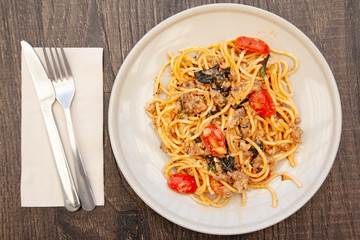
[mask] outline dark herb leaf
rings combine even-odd
[[[194,73],[196,80],[204,84],[209,84],[213,82],[216,78],[216,74],[218,73],[219,65],[220,64],[218,64],[213,67],[209,69],[202,70]]]
[[[239,103],[242,104],[243,104],[250,101],[250,99],[248,98],[246,98]]]
[[[231,85],[229,84],[224,84],[224,82],[229,82],[230,67],[227,68],[220,71],[219,70],[219,64],[216,64],[214,67],[196,72],[194,72],[194,75],[197,81],[202,83],[205,84],[210,84],[211,88],[213,89],[221,92],[223,96],[227,97],[230,91]]]
[[[243,100],[238,104],[232,105],[231,107],[236,110],[237,109],[239,109],[243,107],[243,104],[250,101],[250,99],[246,98]]]
[[[260,76],[263,77],[265,76],[266,71],[266,67],[269,57],[270,59],[270,54],[268,54],[266,58],[263,60],[262,64],[263,64],[260,72]]]
[[[196,142],[194,143],[198,143],[202,142],[201,138],[199,137],[198,137],[194,140]]]
[[[217,113],[221,111],[219,109],[215,109],[217,110],[211,111],[210,112],[211,115],[215,115]]]
[[[258,152],[256,148],[252,146],[251,146],[249,150],[250,151],[253,153],[253,156],[258,154]]]
[[[183,112],[185,109],[183,101],[183,94],[180,99],[181,109]]]
[[[252,161],[256,156],[257,158],[258,153],[257,149],[255,147],[251,146],[249,150],[250,151],[254,154],[253,155],[251,158]],[[259,149],[263,149],[263,147],[264,147],[262,142],[258,143],[256,140],[255,143],[256,144],[261,148]]]
[[[234,157],[230,156],[224,158],[220,158],[221,163],[221,167],[225,172],[230,171],[232,172],[234,169],[234,164],[235,160]]]
[[[215,173],[217,173],[216,165],[214,164],[216,164],[213,156],[209,157],[209,158],[207,162],[208,166],[208,170],[213,171]]]
[[[230,67],[227,68],[220,71],[220,74],[224,76],[228,79],[229,79],[230,71]]]
[[[240,104],[236,104],[234,105],[233,105],[230,107],[236,110],[244,107]]]

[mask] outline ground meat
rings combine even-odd
[[[151,114],[154,115],[156,114],[156,107],[155,102],[151,102],[151,103],[147,105],[146,110],[147,111]]]
[[[282,143],[284,144],[280,144],[278,148],[278,151],[286,151],[290,150],[291,145],[286,143]]]
[[[201,83],[194,79],[191,80],[186,82],[184,82],[177,86],[179,87],[187,89],[200,89],[205,91],[209,91],[210,87],[209,84],[205,84]]]
[[[226,64],[225,60],[223,59],[221,59],[217,57],[208,57],[206,58],[209,63],[213,66],[214,66],[219,63],[221,69],[225,69],[227,67]]]
[[[213,118],[215,119],[211,120],[210,125],[216,126],[216,127],[220,128],[221,124],[221,118]]]
[[[301,142],[301,136],[303,132],[301,128],[297,126],[296,127],[295,125],[294,130],[293,132],[292,130],[291,137],[295,144],[300,144]]]
[[[279,60],[280,59],[278,59],[272,55],[268,60],[266,65],[267,67],[268,68],[269,68],[273,65],[277,63]]]
[[[257,129],[254,134],[254,138],[257,139],[261,139],[265,138],[265,132],[263,130]]]
[[[234,71],[230,71],[229,78],[230,81],[234,81],[237,80],[237,73]],[[239,90],[239,88],[240,87],[236,86],[235,90]]]
[[[182,101],[183,101],[183,105],[185,109],[190,115],[199,114],[200,114],[206,110],[208,106],[207,105],[204,96],[195,92],[191,92],[193,93],[187,93],[183,94]]]
[[[262,80],[256,80],[255,79],[254,84],[252,89],[255,91],[260,91],[264,86],[264,81]]]
[[[244,140],[241,140],[239,145],[240,149],[240,150],[244,151],[248,151],[250,149],[251,145],[246,143]]]
[[[184,150],[185,153],[189,155],[209,155],[210,153],[210,151],[208,151],[204,143],[203,142],[197,143],[194,142],[196,141],[192,141],[188,147]]]
[[[214,105],[218,107],[219,109],[224,107],[225,106],[227,102],[226,98],[224,98],[224,97],[219,91],[212,89],[210,91],[210,95],[214,102]]]
[[[220,111],[221,110],[217,109],[217,107],[213,105],[211,109],[210,110],[210,114],[213,115]]]
[[[214,179],[218,181],[223,180],[227,182],[231,181],[230,180],[230,176],[229,176],[224,172],[219,172],[215,175]]]
[[[228,198],[232,196],[232,192],[228,189],[226,187],[222,187],[223,196],[224,198]]]
[[[241,120],[245,115],[245,110],[242,108],[235,110],[231,121],[228,123],[228,127],[231,128],[233,128],[239,125],[240,125],[241,121]]]
[[[263,166],[263,160],[261,156],[259,155],[258,155],[250,162],[252,163],[252,167],[255,169],[261,168],[262,170]]]
[[[295,120],[295,124],[300,124],[301,122],[301,118],[296,118]]]
[[[214,178],[215,180],[220,182],[222,180],[228,183],[232,180],[231,179],[221,168],[218,164],[216,164],[217,172],[216,174],[215,172],[215,176]],[[213,185],[212,188],[216,193],[221,194],[226,198],[230,197],[232,194],[232,192],[224,186],[221,184],[217,185],[217,183],[214,187]]]
[[[174,104],[176,105],[174,111],[177,112],[181,112],[182,110],[181,102],[179,101],[178,101]]]
[[[234,169],[241,169],[241,165],[239,161],[235,161],[234,164]]]
[[[247,151],[243,153],[243,158],[246,159],[252,156],[253,154],[253,152],[249,151]]]
[[[191,81],[188,81],[181,84],[181,86],[182,88],[191,89],[195,88],[195,82]]]
[[[252,167],[257,170],[260,171],[261,171],[264,165],[263,165],[264,163],[262,158],[259,154],[257,157],[252,160]],[[273,157],[269,155],[266,155],[267,163],[268,163],[268,167],[272,173],[275,169],[276,165],[275,166],[275,161]]]
[[[249,178],[245,173],[240,170],[232,172],[227,172],[228,175],[234,180],[233,187],[237,189],[240,193],[246,190],[247,190],[248,186]]]
[[[227,103],[235,101],[234,100],[234,99],[233,95],[230,94],[226,97]]]
[[[276,165],[275,159],[271,156],[265,156],[267,157],[268,165],[270,169],[271,172],[274,172]]]
[[[250,126],[250,122],[248,117],[247,116],[242,118],[241,119],[239,126],[240,125],[241,136],[242,138],[246,138],[250,133],[251,131]]]
[[[265,148],[264,150],[267,154],[272,155],[274,155],[276,151],[276,149],[274,148]]]
[[[204,84],[195,80],[195,88],[197,88],[205,91],[209,91],[210,89],[210,85],[208,84]]]

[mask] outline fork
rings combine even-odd
[[[52,64],[50,62],[49,56],[43,44],[42,46],[49,77],[54,88],[57,101],[62,105],[66,120],[74,164],[75,173],[80,201],[83,209],[87,211],[92,211],[95,207],[95,203],[91,187],[84,165],[81,155],[76,142],[71,115],[71,111],[70,109],[73,98],[75,94],[75,86],[73,76],[62,45],[60,43],[60,51],[62,56],[61,58],[57,47],[48,48]],[[56,60],[53,53],[55,51]]]

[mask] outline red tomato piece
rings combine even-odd
[[[216,180],[212,177],[210,177],[210,185],[214,192],[219,195],[223,195],[223,184],[220,182]]]
[[[241,36],[237,38],[235,43],[237,47],[251,51],[252,51],[264,54],[268,54],[270,53],[270,49],[268,45],[263,41],[259,39],[250,37]]]
[[[208,126],[204,128],[201,136],[202,140],[205,144],[206,148],[210,151],[212,155],[216,156],[220,156],[226,154],[227,150],[224,136],[220,129],[215,126]]]
[[[252,92],[249,96],[250,102],[250,106],[257,112],[258,112],[261,117],[269,117],[274,114],[276,113],[275,105],[266,89],[261,89],[260,91],[256,91]]]
[[[196,191],[197,187],[196,182],[194,177],[188,174],[173,174],[168,180],[168,186],[173,190],[179,193],[190,194],[188,193],[193,193]]]

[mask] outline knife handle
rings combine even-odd
[[[63,192],[64,203],[67,210],[73,212],[79,209],[80,205],[80,202],[73,180],[68,164],[67,160],[61,140],[54,118],[51,108],[52,104],[46,104],[41,107],[51,146],[57,169],[61,183]]]

